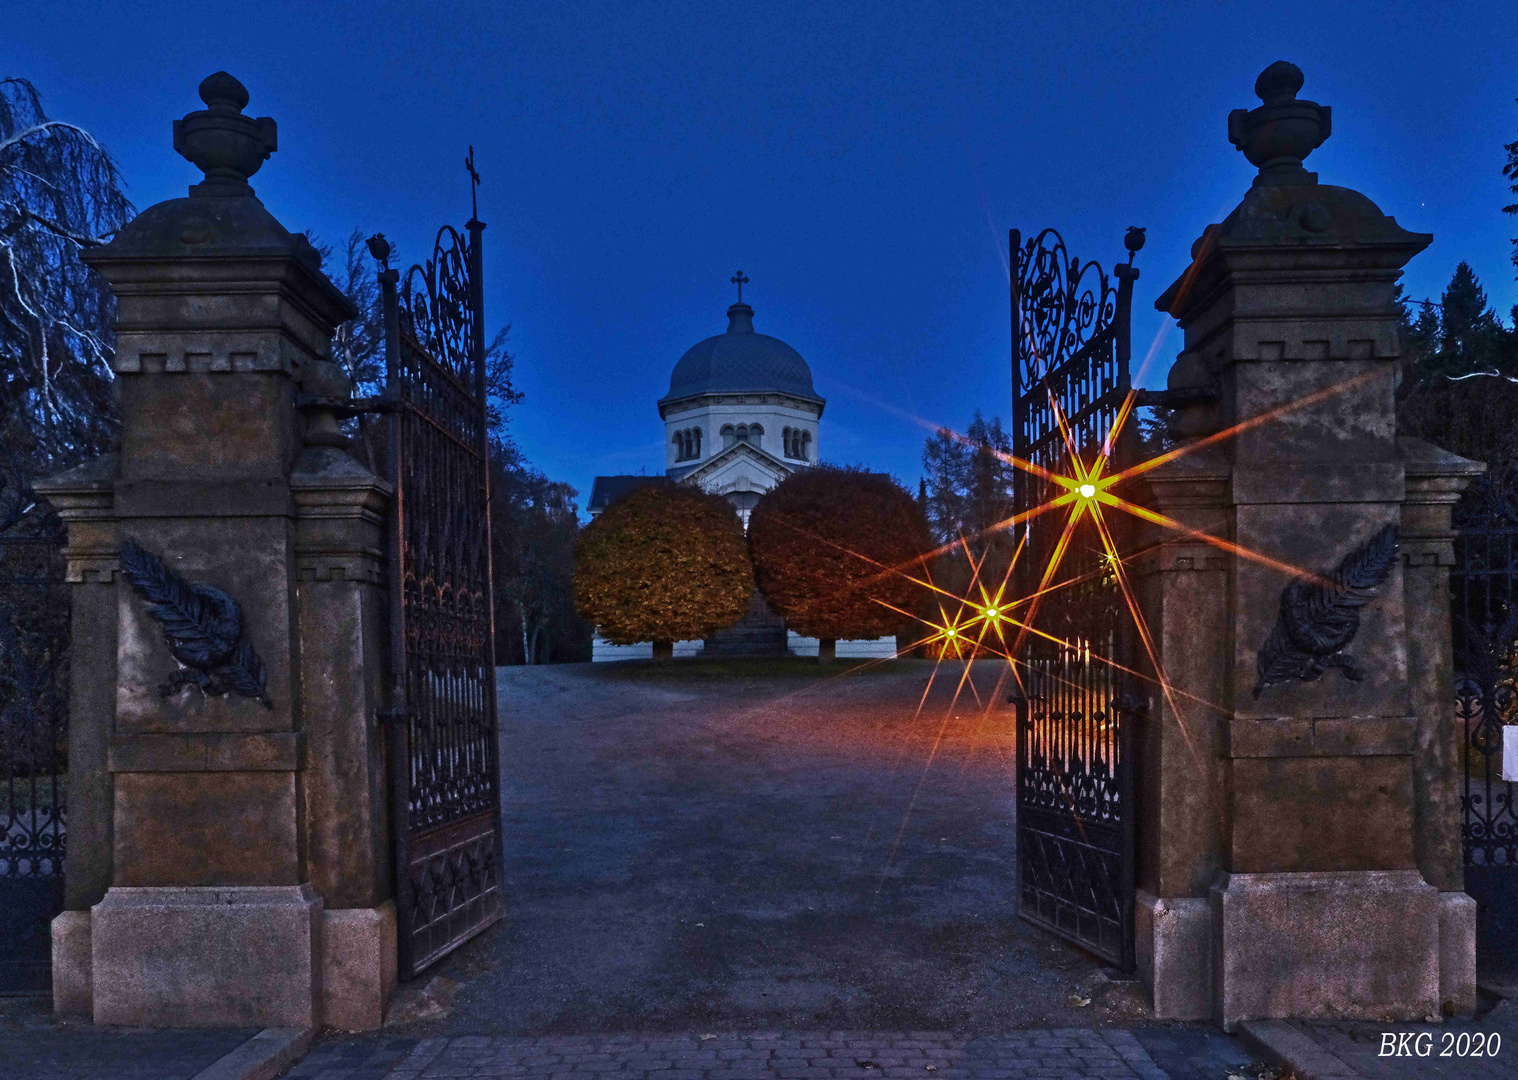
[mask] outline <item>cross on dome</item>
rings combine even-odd
[[[738,289],[738,303],[742,304],[742,286],[750,281],[750,280],[740,268],[734,277],[730,278],[731,282],[737,285]]]

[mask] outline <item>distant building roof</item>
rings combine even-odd
[[[651,483],[668,483],[667,477],[642,475],[595,476],[587,507],[587,511],[594,516],[621,497],[638,488]]]
[[[690,348],[677,363],[672,373],[669,393],[661,400],[660,404],[704,393],[721,392],[778,392],[820,404],[824,401],[814,390],[810,368],[797,351],[783,341],[754,331],[751,306],[741,302],[728,309],[730,324],[726,333],[705,339]]]

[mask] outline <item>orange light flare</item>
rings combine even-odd
[[[1070,507],[1067,519],[1037,587],[1030,595],[1009,600],[1006,595],[1007,577],[994,591],[979,579],[983,561],[972,560],[974,579],[963,597],[932,582],[928,560],[959,545],[970,551],[965,537],[912,561],[922,566],[921,573],[909,572],[912,563],[892,568],[830,541],[823,542],[878,566],[881,577],[898,574],[951,602],[957,610],[952,619],[942,602],[937,624],[896,608],[900,614],[923,622],[930,632],[918,644],[943,644],[954,657],[983,651],[1007,659],[1009,676],[1021,687],[1024,683],[1015,658],[1030,634],[1066,647],[1075,647],[1033,626],[1042,597],[1073,582],[1053,582],[1074,538],[1074,529],[1088,512],[1103,538],[1106,565],[1112,568],[1152,663],[1157,659],[1151,636],[1142,618],[1101,508],[1108,506],[1241,558],[1249,559],[1293,577],[1321,583],[1321,576],[1188,526],[1172,518],[1125,500],[1110,490],[1115,485],[1196,450],[1361,385],[1376,373],[1365,373],[1277,407],[1204,438],[1163,453],[1113,475],[1104,474],[1122,430],[1133,415],[1136,395],[1129,392],[1093,463],[1088,467],[1077,453],[1070,456],[1072,476],[1064,476],[1013,455],[992,451],[1005,462],[1064,489],[1059,495],[993,526],[987,532],[1009,528],[1059,508]],[[1208,708],[1216,705],[1171,685],[1155,664],[1158,679],[1130,670],[1106,657],[1095,656],[1101,662],[1159,686],[1175,716],[1185,724],[1177,698],[1185,698]],[[1073,434],[1057,400],[1050,398],[1066,447],[1073,448]],[[1017,626],[1016,640],[1010,650],[1006,648],[1007,625]],[[1025,553],[1027,531],[1019,539],[1013,564]],[[962,675],[955,700],[966,684]],[[926,689],[918,710],[926,706]]]
[[[1029,635],[1066,649],[1085,653],[1090,659],[1143,682],[1159,686],[1159,680],[1137,669],[1131,668],[1090,649],[1088,644],[1073,643],[1026,623],[1003,611],[997,618],[1025,631]],[[967,623],[952,623],[945,614],[943,624],[931,622],[900,608],[877,599],[876,602],[906,617],[922,623],[930,632],[902,651],[925,645],[931,646],[940,640],[967,641]],[[1007,661],[1010,671],[1020,690],[1027,692],[1018,668],[1019,662],[1015,653],[997,648],[989,643],[983,643],[982,648],[993,656]],[[1177,687],[1171,687],[1171,694],[1219,712],[1225,711],[1222,706]],[[1073,682],[1065,683],[1079,690],[1079,685]]]
[[[1144,616],[1132,592],[1122,560],[1119,555],[1109,528],[1102,515],[1099,505],[1093,507],[1092,515],[1106,551],[1109,564],[1113,567],[1115,577],[1155,674],[1155,679],[1174,717],[1198,772],[1203,770],[1202,760],[1189,731],[1189,725],[1185,714],[1176,701],[1172,686],[1166,677]]]
[[[1219,431],[1152,457],[1125,470],[1115,476],[1114,480],[1126,479],[1144,473],[1187,454],[1211,445],[1298,410],[1308,407],[1355,388],[1383,374],[1378,371],[1369,371],[1334,384],[1294,400],[1272,408]],[[1130,399],[1136,393],[1130,390]]]

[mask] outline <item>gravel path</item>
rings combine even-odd
[[[1015,909],[1013,742],[1005,694],[994,695],[998,667],[978,664],[974,684],[959,688],[947,668],[928,686],[932,664],[902,661],[885,673],[711,678],[679,663],[665,676],[644,665],[571,665],[501,670],[508,921],[439,966],[438,973],[461,984],[450,1015],[423,1033],[523,1035],[758,1030],[941,1030],[998,1033],[1029,1026],[1088,1026],[1143,1016],[1142,996],[1133,984],[1105,982],[1102,963],[1021,923]],[[1073,1008],[1071,994],[1094,1003]]]

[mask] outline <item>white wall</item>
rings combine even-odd
[[[895,658],[897,654],[896,638],[891,636],[874,639],[838,640],[835,645],[835,655],[840,658]],[[800,636],[793,631],[788,631],[788,649],[793,655],[800,656],[817,657],[819,650],[818,638]]]
[[[819,458],[819,420],[816,407],[801,403],[789,404],[770,395],[767,401],[744,402],[741,395],[734,395],[732,399],[717,398],[697,399],[689,406],[670,411],[664,419],[666,468],[685,467],[704,461],[724,448],[720,431],[723,426],[759,423],[765,430],[756,445],[778,458],[786,460],[781,433],[786,426],[808,432],[811,436],[808,460],[814,462]],[[674,437],[676,432],[698,426],[702,431],[701,456],[694,459],[678,461]]]
[[[616,645],[606,641],[597,634],[593,638],[593,649],[592,662],[601,662],[627,660],[651,660],[653,653],[652,641],[628,645]],[[700,640],[675,642],[674,647],[674,658],[694,657],[704,650],[704,641]]]

